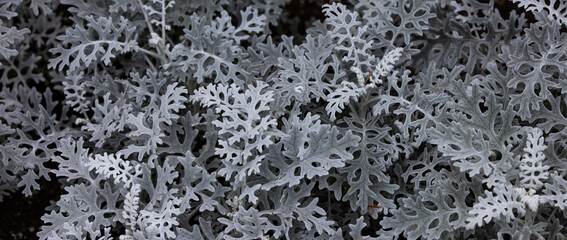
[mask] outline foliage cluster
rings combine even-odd
[[[46,209],[38,239],[534,239],[564,239],[567,234],[567,32],[566,0],[512,0],[521,12],[500,13],[494,0],[381,0],[309,1],[322,6],[323,20],[290,18],[283,9],[291,0],[191,0],[0,0],[0,200],[17,191],[29,196],[41,189],[39,180],[60,181],[62,195]],[[306,32],[278,36],[278,29],[301,24],[308,26]]]

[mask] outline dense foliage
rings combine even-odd
[[[0,0],[0,200],[19,191],[27,196],[42,190],[39,180],[60,181],[62,194],[46,209],[38,239],[564,239],[567,234],[567,40],[567,0],[514,0],[506,3],[522,11],[501,12],[497,6],[505,0],[388,0],[302,1],[321,6],[322,18],[291,18],[283,9],[291,0]],[[306,31],[296,31],[300,25],[308,27]]]

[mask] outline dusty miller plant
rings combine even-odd
[[[290,19],[284,10],[291,0],[204,1],[137,0],[0,0],[0,201],[11,194],[31,195],[41,190],[40,179],[61,182],[61,196],[46,209],[38,239],[565,239],[567,208],[567,33],[566,0],[483,1],[477,0],[411,0],[309,1],[321,5],[321,19]],[[276,33],[302,20],[308,31],[285,35]],[[518,11],[502,12],[502,4],[515,7]]]

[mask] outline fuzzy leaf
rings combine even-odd
[[[63,43],[54,48],[49,51],[56,57],[49,60],[49,68],[57,69],[61,72],[67,65],[71,71],[82,68],[89,67],[93,63],[97,61],[101,61],[107,66],[111,64],[111,60],[116,57],[116,54],[123,54],[130,51],[137,51],[137,35],[133,32],[137,29],[131,26],[126,18],[121,17],[116,25],[112,18],[87,16],[87,27],[78,24],[73,28],[67,30],[65,35],[56,38]]]

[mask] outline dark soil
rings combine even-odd
[[[58,199],[60,195],[60,185],[58,181],[53,179],[50,181],[44,179],[40,180],[41,191],[34,191],[34,194],[30,197],[26,197],[20,192],[22,191],[12,193],[10,196],[4,198],[3,202],[0,203],[0,239],[4,240],[13,239],[38,239],[37,234],[43,224],[41,218],[46,212],[46,208],[50,203],[50,201],[54,201]]]

